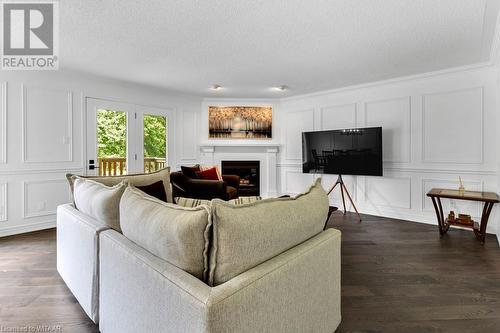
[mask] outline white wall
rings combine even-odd
[[[65,177],[66,172],[81,174],[85,172],[86,165],[85,146],[85,98],[91,97],[166,109],[175,109],[175,119],[169,119],[169,130],[174,132],[175,141],[170,146],[169,157],[170,163],[174,168],[181,163],[189,163],[196,159],[196,147],[191,140],[200,108],[201,99],[169,92],[155,88],[97,77],[79,73],[59,71],[49,72],[41,72],[3,71],[0,77],[0,236],[52,227],[55,225],[55,210],[58,204],[71,201]],[[182,126],[183,122],[192,126]]]
[[[416,77],[377,83],[359,87],[284,99],[280,103],[281,117],[287,119],[280,131],[284,148],[280,162],[281,187],[283,192],[295,193],[314,180],[315,175],[301,174],[300,131],[371,126],[383,126],[384,177],[344,177],[360,211],[365,213],[436,224],[436,220],[431,202],[424,194],[432,187],[457,188],[459,175],[464,181],[466,189],[492,191],[497,191],[497,136],[496,100],[497,82],[496,69],[491,66],[448,73],[436,73]],[[477,220],[481,213],[480,205],[456,201],[459,212],[470,213]],[[495,207],[487,231],[494,233],[499,231],[497,212],[499,208]],[[336,176],[323,176],[323,184],[327,187],[335,182]],[[340,205],[338,192],[332,198],[332,204]],[[449,210],[446,203],[444,209]]]

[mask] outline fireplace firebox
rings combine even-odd
[[[239,196],[260,196],[260,161],[221,161],[222,174],[231,175],[236,175],[240,176],[240,187]]]

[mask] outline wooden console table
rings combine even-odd
[[[453,225],[473,229],[476,236],[481,242],[483,245],[485,241],[486,230],[488,219],[494,204],[500,202],[499,197],[496,193],[490,192],[465,191],[461,193],[457,190],[434,188],[427,193],[427,196],[431,198],[436,212],[438,222],[439,230],[441,237],[446,233],[451,225]],[[460,200],[465,200],[483,202],[484,204],[480,223],[474,221],[473,225],[466,225],[449,221],[443,217],[444,215],[441,202],[441,198]]]

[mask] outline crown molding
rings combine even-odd
[[[440,70],[399,77],[385,80],[374,81],[372,82],[326,90],[305,94],[296,95],[288,97],[284,97],[280,99],[281,102],[314,97],[361,89],[409,81],[413,81],[444,75],[457,73],[466,71],[488,69],[494,69],[497,64],[490,61],[473,64]]]

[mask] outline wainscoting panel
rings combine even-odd
[[[0,164],[4,164],[7,163],[7,82],[1,82],[0,85]]]
[[[475,163],[479,164],[483,162],[483,116],[484,110],[483,87],[469,89],[423,95],[422,130],[423,141],[422,158],[424,162],[445,163]]]
[[[8,189],[8,184],[6,183],[0,183],[0,222],[3,222],[8,220],[8,201],[7,203],[8,197],[7,193]]]
[[[436,179],[424,179],[422,181],[422,210],[428,212],[434,212],[432,201],[425,195],[433,188],[449,188],[453,189],[458,187],[458,180]],[[455,212],[467,213],[476,218],[476,219],[481,216],[482,208],[482,204],[474,202],[458,200],[454,200],[442,199],[443,209],[446,215],[452,208],[453,204],[455,205]],[[483,191],[484,185],[482,181],[469,180],[465,179],[463,181],[465,189],[475,191]]]
[[[285,173],[285,183],[286,193],[294,195],[301,193],[311,185],[314,181],[314,175],[310,174],[304,174],[300,171],[296,171],[287,170]]]
[[[343,105],[322,107],[320,110],[320,114],[321,120],[319,126],[321,130],[337,129],[350,128],[356,127],[356,103]]]
[[[388,82],[380,82],[359,87],[351,87],[282,99],[280,106],[283,128],[281,141],[285,152],[279,160],[282,193],[295,192],[320,175],[310,176],[300,176],[300,160],[288,160],[300,157],[300,136],[294,141],[289,138],[304,125],[305,117],[287,110],[300,110],[315,109],[315,130],[349,127],[354,120],[357,126],[383,126],[384,177],[352,177],[352,181],[344,179],[348,185],[355,184],[355,202],[360,212],[370,214],[426,223],[437,224],[431,200],[425,196],[431,187],[458,188],[458,176],[464,178],[466,189],[498,192],[498,144],[495,144],[498,131],[498,70],[491,67],[481,67]],[[481,204],[456,201],[452,203],[458,212],[471,214],[476,220],[482,209]],[[487,231],[500,234],[500,207],[494,206]],[[330,198],[331,203],[338,206],[341,201],[337,190]],[[322,176],[325,189],[334,180],[335,176]],[[443,200],[444,209],[449,211],[449,200]],[[357,110],[355,118],[352,113],[353,108]],[[285,137],[285,127],[292,129],[287,132]]]
[[[309,131],[314,130],[314,109],[307,110],[289,112],[283,119],[285,130],[285,143],[286,159],[300,162],[302,159],[302,140],[301,133],[304,131]]]
[[[182,134],[181,160],[197,160],[197,142],[198,138],[195,134],[197,131],[197,117],[195,112],[186,112],[179,112],[180,123],[182,127],[182,131],[178,131],[178,133],[181,132]]]
[[[23,119],[22,136],[23,142],[22,146],[23,150],[22,157],[24,163],[64,163],[73,161],[72,137],[73,125],[73,105],[72,92],[47,89],[38,87],[30,87],[22,85],[22,111]]]
[[[410,97],[404,97],[402,98],[392,99],[377,101],[373,101],[365,103],[365,122],[367,127],[375,127],[382,126],[383,130],[383,156],[385,162],[395,162],[408,163],[411,159],[411,102]]]
[[[49,180],[35,180],[22,182],[23,186],[23,217],[28,218],[52,215],[55,214],[58,205],[67,203],[71,201],[70,190],[66,179],[51,179]]]
[[[357,199],[357,183],[356,177],[350,176],[343,176],[344,185],[346,186],[353,200],[356,205],[358,204]],[[338,184],[329,196],[330,205],[338,207],[339,210],[343,209],[342,204],[342,197],[340,187]],[[332,175],[322,174],[324,175],[319,175],[322,179],[322,185],[324,189],[328,192],[335,183],[337,179],[338,175]],[[345,195],[346,210],[351,210],[352,208],[347,195]]]
[[[411,193],[411,177],[365,177],[365,199],[366,204],[370,204],[378,207],[381,206],[406,209],[411,209],[412,205],[411,204],[412,200]]]

